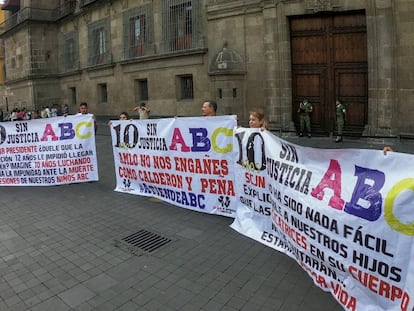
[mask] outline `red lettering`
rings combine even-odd
[[[389,299],[392,301],[399,299],[401,299],[401,305],[400,303],[401,310],[407,310],[407,303],[410,299],[408,294],[401,289],[401,288],[391,284],[386,281],[381,279],[374,275],[372,275],[353,266],[349,266],[348,270],[353,278],[361,283],[365,287],[366,287],[378,295]]]
[[[56,135],[51,125],[52,124],[46,124],[44,132],[42,136],[41,141],[48,141],[47,135],[52,137],[52,141],[56,141],[58,140],[58,136],[56,136]]]
[[[186,145],[179,128],[174,128],[171,144],[169,147],[170,150],[177,150],[177,144],[181,145],[181,151],[184,152],[189,152],[190,150],[190,148]]]
[[[344,201],[341,197],[341,168],[338,161],[334,160],[331,160],[328,169],[320,182],[316,187],[312,189],[311,195],[317,199],[321,201],[324,197],[326,188],[332,189],[334,194],[330,199],[328,204],[333,208],[340,210],[344,207]]]

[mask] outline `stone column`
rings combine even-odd
[[[263,11],[264,23],[264,46],[265,68],[265,92],[264,96],[266,113],[267,118],[269,122],[270,128],[283,131],[294,131],[294,124],[292,120],[291,80],[290,53],[288,33],[286,18],[283,14],[282,10],[278,7],[278,0],[272,4],[265,6]]]
[[[390,135],[393,131],[393,126],[392,122],[396,108],[396,60],[395,53],[396,49],[395,42],[396,34],[393,10],[391,1],[380,1],[370,0],[368,4],[366,15],[367,19],[367,32],[368,64],[368,84],[369,88],[368,101],[368,123],[363,134],[368,136],[385,135]]]

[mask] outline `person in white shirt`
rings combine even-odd
[[[78,111],[77,115],[83,115],[90,114],[88,108],[88,104],[85,102],[81,102],[80,106],[79,107],[79,113]],[[92,114],[93,120],[94,120],[94,124],[95,134],[96,134],[98,126],[97,125],[96,119],[95,115]]]
[[[149,118],[150,108],[146,107],[146,103],[143,102],[138,106],[133,109],[133,110],[138,112],[139,114],[139,118],[140,120],[147,119]]]

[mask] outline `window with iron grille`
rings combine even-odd
[[[163,29],[162,48],[163,52],[167,52],[197,48],[200,40],[200,27],[201,23],[200,4],[201,1],[187,0],[162,0],[163,19],[163,23],[162,25]]]
[[[152,36],[153,38],[152,5],[146,5],[136,8],[134,8],[125,12],[123,17],[124,23],[124,59],[133,58],[150,54],[153,54],[153,43]]]
[[[144,45],[146,41],[145,33],[146,23],[145,15],[139,15],[141,16],[136,16],[130,19],[129,25],[130,27],[130,43],[131,43],[129,52],[130,57],[135,57],[144,55]]]
[[[70,71],[77,70],[79,66],[78,55],[78,48],[77,33],[72,32],[63,36],[60,47],[60,52],[61,58],[60,67],[62,72],[66,72]]]
[[[92,66],[97,65],[110,63],[111,59],[111,56],[109,44],[109,20],[102,20],[88,25],[88,65]]]
[[[180,99],[192,99],[194,98],[193,85],[193,79],[192,75],[184,75],[186,76],[181,76],[179,77],[180,85]]]

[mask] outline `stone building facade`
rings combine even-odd
[[[6,0],[2,7],[6,14],[6,20],[1,30],[0,38],[4,40],[6,77],[5,82],[10,107],[25,107],[32,109],[67,103],[73,113],[81,101],[86,101],[95,115],[112,116],[144,102],[150,107],[152,117],[190,116],[200,115],[202,100],[215,98],[219,104],[219,114],[237,114],[242,124],[246,125],[249,109],[264,108],[271,129],[294,132],[297,125],[297,105],[304,96],[314,103],[315,110],[312,119],[315,130],[325,134],[334,131],[334,101],[339,97],[347,106],[350,115],[345,130],[356,135],[381,136],[395,135],[403,132],[414,133],[414,98],[413,94],[414,40],[413,23],[414,3],[408,0],[140,0]]]

